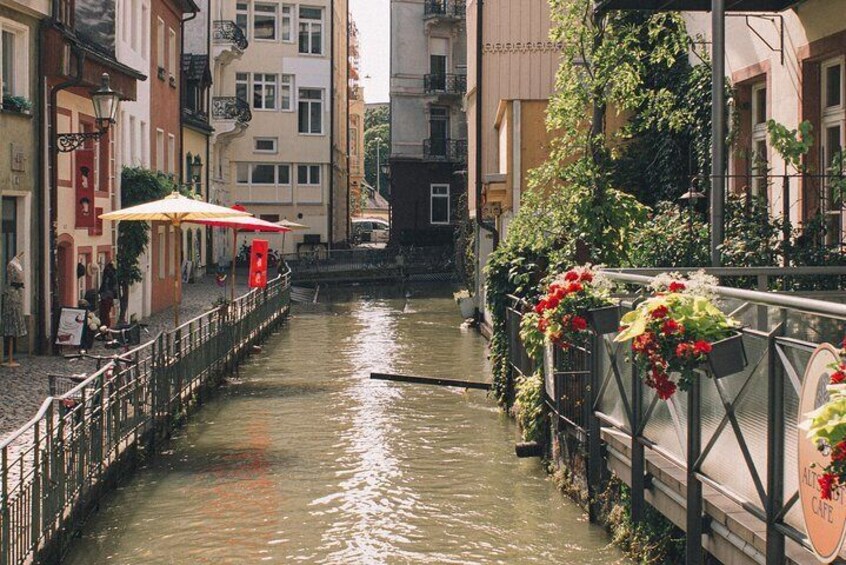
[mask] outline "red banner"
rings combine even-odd
[[[92,150],[76,150],[75,155],[75,169],[74,174],[76,194],[75,204],[76,208],[76,228],[96,228],[96,219],[94,194],[95,188],[94,154]]]
[[[264,288],[267,283],[268,257],[268,240],[254,239],[251,246],[251,255],[249,281],[249,288]]]

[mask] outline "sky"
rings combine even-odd
[[[349,0],[351,16],[358,28],[361,46],[361,73],[366,103],[389,102],[390,43],[389,8],[390,0]]]

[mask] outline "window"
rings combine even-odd
[[[249,8],[247,3],[240,3],[240,2],[236,4],[236,18],[235,23],[242,31],[245,35],[249,35],[248,30],[249,12]]]
[[[450,189],[449,185],[437,184],[431,185],[431,205],[430,224],[450,224]]]
[[[358,128],[352,127],[349,132],[350,144],[350,155],[354,157],[358,155]]]
[[[177,38],[176,34],[173,29],[169,29],[168,56],[168,70],[171,77],[175,77],[178,73],[178,69],[176,59],[177,49],[178,51]]]
[[[298,107],[299,114],[298,119],[299,129],[299,133],[304,134],[322,134],[322,103],[322,90],[318,89],[300,89]]]
[[[157,64],[159,69],[165,69],[165,26],[164,22],[161,18],[157,18]],[[164,78],[161,75],[160,78]]]
[[[245,102],[249,100],[248,94],[249,86],[249,73],[236,73],[236,91],[235,89],[236,98]]]
[[[319,8],[300,7],[299,12],[299,53],[304,54],[320,55],[323,51],[323,10]]]
[[[272,223],[278,223],[280,220],[280,215],[278,214],[260,214],[258,219]]]
[[[272,110],[276,109],[276,100],[277,78],[277,74],[271,74],[255,73],[253,76],[253,108],[263,110]]]
[[[165,135],[163,130],[157,128],[156,135],[156,170],[164,173],[165,149]]]
[[[312,186],[320,185],[320,165],[298,165],[298,184],[301,185],[314,185]]]
[[[130,45],[133,50],[138,51],[139,49],[139,32],[138,28],[135,24],[135,20],[139,15],[139,0],[128,0],[125,4],[129,13],[127,14],[126,19],[132,21],[130,33]],[[124,36],[126,36],[126,24],[124,27]]]
[[[141,55],[144,60],[148,60],[149,54],[149,17],[148,12],[149,8],[147,3],[142,3],[140,21],[141,29]]]
[[[277,153],[277,138],[254,138],[254,151],[262,153]]]
[[[158,246],[158,279],[166,279],[166,267],[167,263],[166,250],[166,234],[164,225],[157,228]]]
[[[257,40],[275,41],[277,37],[277,8],[276,4],[271,4],[255,3],[253,9],[253,38]]]
[[[821,169],[828,174],[832,174],[832,166],[841,155],[846,139],[844,139],[844,121],[846,121],[846,105],[844,105],[844,58],[825,61],[821,66],[821,75],[822,83],[821,87],[822,125],[822,157],[823,161]],[[827,217],[826,244],[836,244],[842,241],[841,229],[842,213],[842,207],[832,189],[831,182],[826,180],[826,188],[823,195],[822,210],[828,213]]]
[[[140,162],[142,166],[148,166],[149,162],[149,142],[147,124],[145,121],[141,121],[140,124],[141,137]]]
[[[280,33],[282,41],[287,42],[293,42],[293,6],[289,5],[283,5],[281,8],[281,29]]]
[[[767,133],[767,90],[765,82],[752,86],[752,116],[751,133],[752,143],[751,166],[752,177],[750,188],[753,196],[767,198],[767,177],[769,170],[768,162]]]
[[[292,97],[293,87],[293,75],[287,74],[282,74],[280,80],[280,109],[283,111],[293,111],[293,101]]]
[[[138,165],[137,156],[136,120],[135,116],[129,115],[129,126],[128,130],[129,140],[129,153],[127,156],[127,162],[128,166],[134,166]]]
[[[168,168],[167,172],[170,174],[176,174],[176,151],[175,136],[172,134],[168,134]]]
[[[0,89],[2,89],[2,95],[29,97],[28,52],[28,32],[26,27],[4,20],[0,19]]]
[[[238,163],[236,169],[236,182],[240,185],[263,185],[290,186],[290,165],[286,164],[262,163]]]
[[[448,156],[449,120],[449,108],[436,106],[430,107],[430,155],[434,157],[439,157],[444,158]]]

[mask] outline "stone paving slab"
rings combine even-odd
[[[92,360],[69,360],[59,356],[23,356],[18,360],[22,366],[18,368],[0,367],[0,442],[34,416],[49,393],[48,374],[54,374],[68,376],[79,374],[88,374],[96,369],[96,362]],[[219,288],[213,276],[207,276],[197,282],[183,286],[183,300],[181,310],[181,320],[186,321],[201,314],[212,307],[213,303],[221,297],[230,295],[228,288]],[[147,324],[147,334],[142,330],[142,343],[163,331],[173,328],[173,314],[170,308],[152,316],[141,323]],[[95,347],[89,352],[96,355],[113,355],[119,351],[104,349],[102,342],[95,342]],[[246,292],[246,277],[242,275],[238,280],[244,282],[236,287],[236,296]]]

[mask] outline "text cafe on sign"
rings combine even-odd
[[[824,563],[830,563],[837,558],[846,534],[846,487],[840,487],[833,490],[831,500],[825,500],[820,496],[819,478],[823,469],[830,460],[830,448],[826,446],[822,449],[808,437],[805,431],[801,429],[798,432],[798,442],[797,449],[799,494],[808,540],[819,560]],[[813,353],[806,368],[799,400],[799,422],[807,415],[829,401],[827,388],[834,367],[841,362],[839,350],[830,344],[822,344]]]

